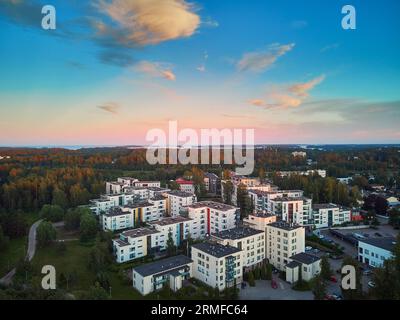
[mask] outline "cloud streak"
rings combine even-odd
[[[174,81],[176,80],[176,77],[171,68],[168,64],[157,62],[143,61],[138,62],[133,68],[134,71],[142,73],[151,77],[158,78],[163,78],[167,80]]]
[[[98,108],[112,114],[118,114],[119,110],[120,107],[118,103],[112,102],[108,102],[110,103],[107,103],[96,107]]]
[[[278,59],[283,56],[294,48],[295,44],[293,43],[284,45],[276,44],[269,46],[267,50],[263,51],[245,53],[240,60],[236,63],[236,67],[238,71],[243,72],[247,72],[260,73],[265,71],[271,67]]]
[[[277,108],[282,109],[296,108],[302,105],[302,104],[310,95],[310,91],[325,80],[325,75],[322,75],[307,82],[299,83],[294,84],[288,87],[274,88],[273,87],[272,91],[268,92],[265,98],[261,99],[252,99],[248,101],[252,105],[269,109]]]

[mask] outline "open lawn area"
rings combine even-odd
[[[75,294],[82,290],[86,290],[94,284],[96,276],[92,271],[88,269],[87,263],[89,253],[93,246],[91,245],[82,244],[78,241],[65,241],[66,251],[62,253],[59,252],[55,244],[45,248],[40,248],[37,252],[33,260],[33,264],[36,269],[40,271],[43,265],[53,265],[56,269],[57,277],[58,281],[61,273],[65,275],[73,273],[76,274],[76,281],[69,286],[69,291],[73,294]],[[108,273],[111,287],[112,299],[128,300],[135,299],[142,299],[143,297],[129,284],[125,281],[123,281],[118,273],[120,266],[114,265]]]
[[[16,265],[18,261],[26,256],[27,241],[27,237],[25,235],[24,237],[17,239],[10,240],[9,244],[6,250],[0,253],[0,278],[6,274]]]

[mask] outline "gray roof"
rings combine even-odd
[[[228,256],[241,251],[238,248],[230,246],[229,245],[225,246],[221,244],[208,242],[203,242],[205,243],[200,243],[192,245],[192,248],[195,248],[208,254],[217,258],[221,258],[227,256]]]
[[[178,255],[150,263],[138,266],[133,268],[133,271],[135,271],[144,277],[161,273],[164,273],[170,270],[174,271],[175,269],[183,266],[193,262],[189,257],[182,255]]]
[[[361,242],[380,248],[388,251],[392,251],[396,242],[396,239],[393,237],[384,237],[382,238],[374,238],[359,240],[359,242]]]
[[[193,194],[188,192],[177,190],[174,190],[166,192],[167,194],[179,197],[185,198],[189,197],[193,197],[195,195]]]
[[[214,234],[212,235],[214,236],[221,239],[229,239],[234,240],[241,239],[256,235],[257,234],[264,234],[264,231],[252,229],[253,228],[243,227],[238,227],[231,229],[222,231]]]
[[[226,211],[234,209],[238,209],[236,207],[222,203],[213,201],[199,201],[201,202],[197,202],[190,205],[187,207],[196,209],[198,208],[207,207],[221,211]]]
[[[323,204],[313,204],[312,208],[316,210],[321,209],[330,209],[339,208],[339,206],[335,204],[330,203],[327,203]]]
[[[320,260],[321,260],[319,257],[306,253],[303,252],[290,257],[290,259],[299,263],[308,265]]]
[[[290,224],[284,221],[278,221],[270,224],[267,226],[270,226],[281,229],[288,231],[291,231],[300,228],[302,228],[302,226],[295,224]]]
[[[285,266],[291,269],[294,269],[296,267],[300,267],[301,265],[302,264],[296,261],[292,261]]]
[[[158,231],[154,229],[148,228],[135,228],[137,229],[132,229],[122,232],[122,236],[133,238],[135,238],[149,235],[153,234],[158,233]]]

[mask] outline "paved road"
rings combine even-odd
[[[28,238],[28,248],[25,260],[31,261],[33,259],[36,249],[36,245],[37,243],[36,238],[36,234],[37,228],[43,220],[39,220],[33,224],[30,228]],[[14,268],[7,274],[2,278],[0,279],[0,283],[7,285],[11,283],[12,279],[16,272],[16,269]]]

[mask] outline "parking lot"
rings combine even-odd
[[[311,291],[302,292],[293,290],[291,289],[291,285],[280,279],[274,275],[274,280],[277,282],[278,286],[275,290],[271,286],[271,281],[259,280],[256,281],[256,287],[250,287],[248,284],[245,289],[240,289],[239,299],[242,300],[313,300],[313,295]]]

